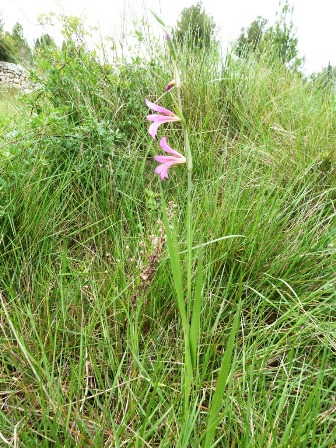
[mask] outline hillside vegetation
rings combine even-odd
[[[217,48],[191,52],[182,47],[177,55],[182,78],[181,95],[193,159],[192,184],[192,250],[188,252],[188,182],[185,165],[172,167],[164,182],[154,173],[157,164],[152,157],[163,152],[148,133],[146,98],[174,111],[176,90],[164,91],[173,76],[171,56],[165,46],[139,30],[137,47],[123,59],[115,49],[108,64],[87,48],[77,28],[62,48],[43,46],[35,56],[35,79],[42,85],[30,94],[16,96],[15,111],[1,117],[0,168],[0,345],[0,438],[4,446],[31,447],[277,447],[335,447],[336,377],[336,308],[335,269],[336,231],[335,220],[336,182],[335,159],[336,134],[335,93],[331,84],[308,80],[299,72],[267,56],[240,58],[221,55]],[[184,295],[188,288],[201,299],[200,326],[190,393],[186,394],[185,334],[179,311],[175,282],[180,274]],[[159,138],[169,134],[170,145],[183,153],[181,123],[170,123],[159,129]],[[180,269],[166,246],[170,234],[176,242],[174,255],[179,254]],[[209,413],[215,416],[213,438]],[[145,47],[144,57],[134,55]],[[186,280],[191,271],[191,286]]]

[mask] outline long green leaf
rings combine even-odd
[[[174,285],[177,297],[178,306],[183,325],[184,331],[187,331],[188,325],[185,304],[184,300],[183,283],[182,272],[177,241],[175,233],[170,230],[164,197],[163,192],[161,186],[161,192],[163,215],[163,220],[165,227],[167,239],[167,243],[171,268],[173,277]]]
[[[191,359],[194,371],[197,365],[196,358],[197,349],[199,340],[200,322],[200,316],[202,305],[202,296],[203,274],[202,249],[199,253],[198,260],[197,274],[196,283],[194,294],[193,303],[192,318],[190,330],[190,343]]]
[[[210,448],[213,440],[219,419],[219,413],[222,406],[222,401],[227,380],[230,373],[231,361],[232,354],[234,346],[235,338],[237,333],[241,308],[241,304],[239,304],[231,331],[226,349],[223,358],[218,378],[215,392],[213,398],[207,423],[206,432],[206,436],[204,444],[204,448]]]
[[[150,8],[150,11],[155,18],[158,22],[159,23],[164,27],[166,27],[166,25],[162,19],[152,10]]]

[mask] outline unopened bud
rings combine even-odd
[[[176,83],[175,79],[171,81],[170,81],[166,87],[166,91],[168,91],[173,87],[177,84]]]

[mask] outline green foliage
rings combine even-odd
[[[261,42],[264,36],[265,28],[267,24],[267,20],[259,16],[251,24],[246,30],[243,28],[239,37],[236,42],[234,50],[236,54],[240,57],[246,57],[250,52],[254,53],[257,49]]]
[[[9,33],[4,31],[4,23],[1,18],[0,21],[0,61],[11,62],[15,62],[15,58],[13,52],[13,41],[12,37]]]
[[[17,101],[16,98],[16,89],[11,89],[6,86],[1,88],[0,89],[0,129],[5,127],[10,119],[12,119],[15,114]]]
[[[32,55],[32,51],[25,37],[24,36],[23,29],[22,25],[17,22],[14,26],[12,32],[12,36],[13,44],[12,46],[16,61],[18,62],[27,61],[31,60]]]
[[[23,31],[22,25],[17,22],[14,26],[11,34],[10,32],[4,31],[4,24],[2,21],[0,24],[0,61],[19,63],[30,61],[32,56],[32,52],[30,47],[27,41],[24,36]]]
[[[55,48],[56,46],[56,44],[54,40],[49,34],[45,33],[46,34],[42,34],[41,37],[36,39],[34,47],[34,51],[35,51],[48,48]]]
[[[327,66],[327,67],[322,68],[321,72],[316,73],[312,73],[310,77],[311,80],[322,89],[328,91],[335,92],[336,86],[336,67],[333,67],[329,62]]]
[[[289,7],[288,0],[286,0],[278,17],[278,19],[274,27],[269,30],[269,38],[276,54],[282,64],[289,64],[295,68],[299,68],[302,64],[303,60],[298,58],[298,47],[297,49],[298,40],[296,34],[294,25],[290,18],[293,13],[293,7]]]
[[[1,61],[10,62],[15,62],[15,58],[12,54],[12,44],[11,40],[9,36],[5,34],[5,35],[0,36],[0,59]]]
[[[180,18],[176,26],[173,30],[173,37],[176,43],[181,46],[185,43],[191,50],[196,49],[207,49],[211,44],[215,43],[216,26],[213,18],[206,13],[201,1],[198,1],[197,4],[183,9],[181,13]]]
[[[0,61],[11,62],[10,51],[10,50],[7,43],[5,38],[4,27],[4,22],[2,17],[0,14]]]
[[[281,10],[277,15],[278,17],[275,26],[267,27],[267,20],[259,16],[246,30],[243,28],[240,35],[237,40],[234,47],[234,52],[240,57],[246,58],[250,55],[259,58],[262,56],[268,55],[271,64],[275,59],[297,71],[302,65],[304,59],[298,57],[297,39],[294,25],[291,19],[293,8],[289,6],[288,1],[286,1]]]

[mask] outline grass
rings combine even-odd
[[[15,98],[17,93],[15,89],[11,89],[4,87],[0,89],[0,114],[1,126],[3,126],[5,121],[6,120],[7,120],[15,115],[16,109],[16,100]]]
[[[40,67],[53,57],[53,69],[45,75],[44,89],[21,102],[14,120],[3,120],[4,138],[1,144],[0,261],[1,322],[0,381],[0,437],[4,446],[187,447],[331,447],[335,445],[335,236],[335,94],[276,63],[225,61],[215,52],[203,57],[189,56],[182,93],[184,110],[191,129],[190,142],[193,155],[193,246],[203,246],[201,260],[198,249],[193,249],[193,292],[197,283],[197,266],[202,262],[200,335],[196,350],[197,367],[187,411],[183,408],[184,341],[166,243],[159,179],[153,173],[158,145],[148,137],[144,98],[158,99],[171,76],[169,59],[162,49],[151,47],[149,55],[156,54],[148,63],[119,61],[118,72],[98,63],[82,48],[69,60],[66,48],[37,56]],[[186,177],[183,167],[174,167],[162,188],[167,206],[167,218],[177,240],[183,279],[187,273]],[[169,128],[172,147],[181,147],[178,125]],[[171,108],[168,94],[160,102]]]

